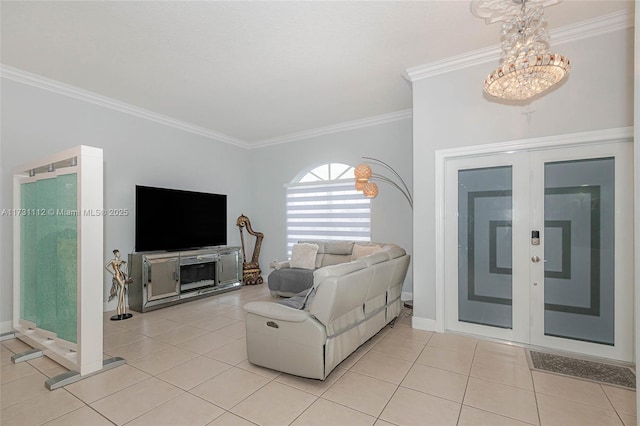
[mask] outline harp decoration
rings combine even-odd
[[[243,214],[238,217],[236,224],[239,228],[242,246],[243,264],[243,281],[244,285],[251,285],[262,284],[263,280],[259,264],[259,258],[262,241],[264,237],[264,233],[253,231],[249,218]],[[255,243],[250,261],[247,261],[247,251],[245,247],[243,228],[246,228],[248,234],[255,236]]]

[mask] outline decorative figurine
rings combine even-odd
[[[112,251],[115,257],[105,265],[105,269],[113,275],[111,291],[110,292],[109,301],[118,296],[117,314],[109,318],[113,321],[125,320],[132,317],[132,314],[126,312],[125,296],[126,294],[126,285],[132,282],[132,279],[128,278],[127,273],[123,272],[120,268],[128,262],[120,259],[120,253],[117,249]]]
[[[243,256],[243,283],[246,285],[251,285],[262,284],[263,280],[259,264],[259,257],[261,248],[261,244],[264,237],[264,233],[253,231],[249,218],[242,213],[238,218],[236,223],[239,228],[240,232]],[[244,241],[244,236],[242,231],[245,226],[248,232],[248,233],[256,237],[255,245],[253,251],[251,261],[247,263],[247,259]]]

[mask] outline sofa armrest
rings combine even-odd
[[[271,319],[290,322],[302,322],[308,319],[310,316],[305,310],[298,310],[279,304],[271,302],[249,302],[244,306],[244,310],[248,313],[250,313]]]
[[[275,260],[269,264],[270,268],[277,270],[285,268],[290,268],[290,263],[288,260],[284,261],[279,261]]]

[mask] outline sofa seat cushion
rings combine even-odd
[[[275,270],[270,273],[267,279],[268,286],[271,292],[280,296],[289,297],[293,296],[302,291],[310,288],[313,286],[314,270],[310,269],[284,268],[283,269]]]
[[[291,297],[280,300],[277,303],[296,309],[300,310],[304,308],[310,291],[313,289],[309,288]]]

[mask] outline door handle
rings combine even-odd
[[[533,263],[538,263],[542,260],[545,263],[549,261],[545,259],[542,259],[538,256],[534,256],[530,258]]]

